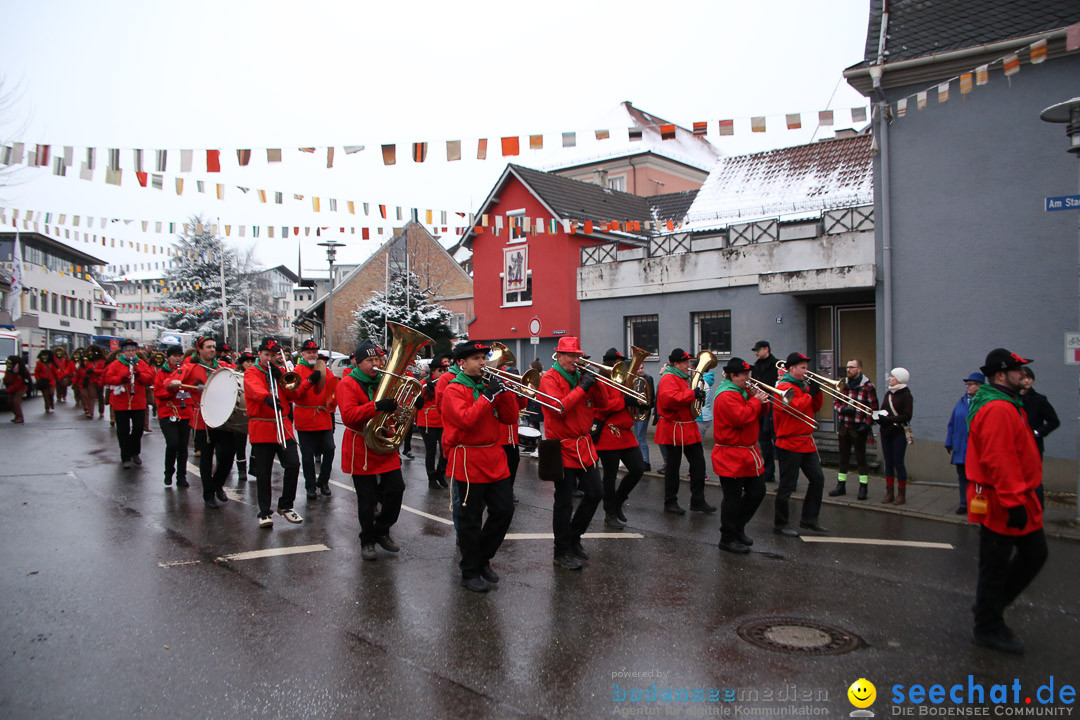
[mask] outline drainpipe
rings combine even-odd
[[[877,116],[880,158],[881,200],[883,295],[883,335],[885,370],[887,374],[894,367],[893,346],[892,248],[891,241],[890,162],[888,126],[888,102],[881,85],[888,23],[888,3],[886,0],[880,28],[877,64],[869,68],[869,73],[873,83],[872,95],[877,99]]]

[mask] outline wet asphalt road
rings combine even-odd
[[[953,549],[812,543],[771,534],[772,497],[767,497],[751,527],[755,553],[742,558],[718,551],[718,516],[662,514],[662,478],[646,476],[628,505],[628,538],[585,540],[592,558],[580,574],[552,567],[550,539],[507,539],[493,564],[503,578],[496,591],[479,597],[460,587],[451,525],[405,511],[392,534],[404,550],[371,563],[360,560],[354,494],[336,459],[332,498],[295,503],[305,523],[294,527],[278,517],[272,533],[256,528],[255,482],[228,481],[232,500],[221,511],[204,511],[196,473],[187,491],[162,485],[163,442],[159,430],[143,440],[143,467],[124,472],[107,421],[85,421],[67,406],[46,418],[28,402],[27,426],[0,426],[0,556],[3,560],[0,624],[0,718],[262,717],[600,717],[627,710],[681,716],[784,707],[783,694],[811,692],[816,713],[847,716],[846,688],[861,676],[878,685],[877,716],[886,715],[892,684],[966,682],[969,672],[986,685],[1018,679],[1032,689],[1054,675],[1058,683],[1080,684],[1079,544],[1052,539],[1048,565],[1007,617],[1029,648],[1022,658],[976,648],[969,642],[978,535],[971,527],[827,506],[821,518],[835,536],[949,543]],[[865,646],[837,656],[800,655],[761,649],[740,638],[735,629],[751,619],[782,616],[812,619],[860,636]],[[535,460],[523,459],[517,484],[518,506],[510,533],[550,533],[552,489],[537,480]],[[743,703],[614,703],[613,694],[650,685],[734,689]],[[404,462],[407,507],[449,520],[448,491],[428,491],[418,437],[415,460]],[[254,559],[220,559],[241,552],[317,545],[326,550]],[[708,498],[719,505],[720,488],[709,487]],[[602,511],[589,529],[602,533]]]

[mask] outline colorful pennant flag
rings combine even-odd
[[[388,166],[396,164],[396,145],[392,144],[382,144],[382,154],[384,165]]]
[[[1039,64],[1043,62],[1047,59],[1048,42],[1046,38],[1044,38],[1035,42],[1030,45],[1030,60],[1031,64]]]
[[[792,130],[801,128],[801,113],[793,113],[785,115],[787,129]]]
[[[220,172],[220,150],[206,150],[207,164],[207,173],[215,173]]]
[[[539,150],[543,149],[543,137],[542,133],[537,135],[529,135],[529,146],[530,150]]]
[[[765,116],[751,117],[751,131],[754,133],[761,133],[766,132],[766,120]]]
[[[412,144],[412,155],[414,163],[422,163],[426,160],[428,144],[425,142],[417,142]]]
[[[947,102],[949,98],[949,91],[950,81],[945,81],[947,82],[940,83],[937,87],[938,102],[941,103]]]
[[[459,161],[461,158],[461,140],[448,140],[446,143],[446,156],[447,162]]]
[[[507,136],[501,138],[501,142],[502,156],[515,156],[519,154],[519,138],[516,136]]]
[[[725,120],[720,120],[718,126],[718,134],[721,136],[730,136],[734,135],[734,120],[730,119]]]
[[[668,140],[675,139],[676,135],[675,124],[662,124],[660,127],[661,140]]]
[[[576,147],[576,132],[562,132],[562,145],[565,149],[565,147]]]
[[[1007,78],[1019,72],[1020,66],[1019,56],[1015,53],[1010,53],[1003,58],[1004,73]]]
[[[488,142],[487,138],[482,138],[478,140],[477,153],[477,159],[484,160],[487,156],[487,146]]]

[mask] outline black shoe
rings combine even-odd
[[[365,544],[361,546],[361,556],[364,561],[374,561],[378,559],[374,544]]]
[[[626,525],[614,514],[605,514],[604,525],[609,528],[613,529],[622,530]]]
[[[816,522],[812,523],[800,522],[799,527],[804,529],[808,529],[818,533],[827,533],[830,531]]]
[[[221,505],[212,497],[209,499],[204,499],[204,503],[207,508],[214,509],[220,509]]]
[[[132,465],[132,461],[130,460],[123,460],[121,464],[123,469],[131,469]]]
[[[306,491],[306,496],[307,500],[317,500],[318,496],[315,490],[314,489]]]
[[[441,489],[441,487],[436,479],[429,479],[428,484],[428,489]]]
[[[574,489],[572,492],[572,497],[576,498],[580,498],[584,497],[584,493],[582,490],[578,489]]]
[[[490,565],[485,565],[480,571],[481,577],[489,583],[494,584],[498,583],[500,579],[497,573],[492,569]]]
[[[858,490],[857,500],[868,500],[868,483],[860,483],[859,492]]]
[[[658,470],[657,472],[662,475],[666,474],[666,465],[662,465]]]
[[[224,491],[219,489],[215,493],[216,499],[217,497],[218,502],[223,503],[227,502],[228,498]]]
[[[437,479],[437,481],[442,489],[446,489],[450,486],[445,478],[446,477],[441,477]]]
[[[776,482],[775,477],[773,476],[768,476],[763,479],[765,483],[772,483]]]
[[[977,632],[974,634],[973,641],[976,645],[1014,654],[1023,654],[1024,650],[1023,644],[1006,630],[1001,630],[993,633],[981,633]]]
[[[332,495],[331,491],[328,484],[325,484],[318,486],[319,492],[324,496],[328,497]]]
[[[664,512],[679,515],[685,515],[686,512],[685,509],[680,506],[676,503],[672,503],[664,505]]]
[[[691,504],[690,507],[691,512],[710,514],[717,512],[717,507],[711,505],[706,502],[702,504]]]
[[[720,549],[736,554],[749,554],[750,548],[738,541],[734,540],[727,541],[721,540],[719,544]]]
[[[400,546],[398,545],[391,539],[389,535],[385,535],[375,541],[381,547],[388,552],[395,553],[400,552]]]
[[[412,453],[408,451],[402,451],[402,456],[406,458],[411,460],[415,458],[414,457]]]
[[[132,457],[132,461],[135,465],[140,466],[142,465],[141,457],[139,455],[135,455]]]
[[[837,486],[827,494],[831,497],[835,497],[842,496],[846,495],[846,482],[838,482]]]
[[[788,527],[785,526],[781,527],[774,527],[774,533],[780,535],[787,537],[798,537],[800,533]]]
[[[571,554],[575,557],[582,560],[589,560],[589,555],[584,549],[579,539],[572,542],[571,547]]]
[[[255,467],[253,462],[252,462],[248,464],[250,466],[247,472],[247,474],[253,477],[257,476],[256,475]]]
[[[748,547],[752,546],[754,543],[753,539],[748,536],[744,533],[740,532],[737,536],[738,542]]]
[[[967,510],[966,506],[962,505],[956,509],[955,514],[958,515],[963,515],[967,514]]]
[[[471,578],[463,578],[461,582],[462,586],[473,592],[480,593],[484,593],[490,590],[490,583],[482,577],[473,577]]]
[[[558,566],[562,567],[569,570],[580,570],[584,567],[580,559],[569,553],[559,554],[554,556],[553,563]]]
[[[180,477],[176,482],[177,487],[185,488],[189,487],[189,482],[184,477]]]
[[[164,482],[165,486],[170,486],[173,484],[173,480],[172,476],[166,475],[164,478]]]
[[[650,472],[652,471],[651,464],[647,463],[645,463],[645,470],[646,472]]]
[[[624,503],[620,503],[616,510],[615,515],[624,525],[628,524],[628,520],[624,513],[623,508]]]

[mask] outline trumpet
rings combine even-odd
[[[483,369],[485,376],[489,375],[498,378],[508,390],[529,400],[533,400],[545,407],[561,413],[565,408],[559,399],[549,394],[538,391],[541,375],[539,371],[531,368],[521,375],[516,375],[502,368],[515,365],[516,359],[512,352],[502,343],[494,342],[492,352]]]
[[[704,374],[717,365],[718,361],[714,354],[706,350],[702,350],[697,357],[697,364],[689,380],[690,387],[695,390],[705,388],[699,388],[703,383],[702,379]],[[698,400],[696,396],[691,408],[691,417],[695,420],[700,417],[704,407],[704,400]]]
[[[824,393],[833,399],[846,404],[861,412],[872,416],[876,419],[878,411],[863,403],[848,397],[843,390],[845,379],[834,380],[808,370],[807,376],[819,385]],[[786,364],[782,361],[777,361],[776,368],[782,372],[787,372]]]
[[[777,388],[752,378],[748,379],[748,384],[751,388],[760,390],[770,396],[768,401],[779,411],[784,412],[805,423],[815,430],[819,427],[814,418],[790,406],[795,392],[793,388],[782,391]]]
[[[301,383],[302,379],[299,374],[295,372],[294,366],[285,354],[283,349],[279,345],[278,352],[281,360],[281,364],[285,370],[280,381],[287,391],[295,391]]]
[[[626,364],[622,361],[618,361],[611,367],[582,357],[577,359],[577,364],[581,371],[594,375],[599,383],[606,385],[626,395],[639,404],[647,404],[649,400],[648,395],[634,390],[632,386],[636,376],[631,375]],[[557,357],[557,353],[552,356],[554,361]]]

